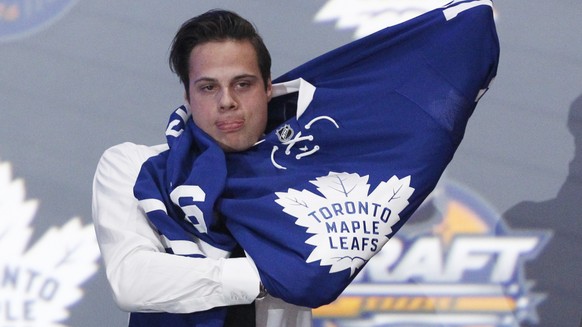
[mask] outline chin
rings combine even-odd
[[[245,151],[251,148],[260,140],[261,136],[260,134],[259,136],[255,137],[250,137],[235,139],[231,140],[231,142],[224,142],[221,146],[225,152],[240,152]]]
[[[241,152],[247,150],[255,144],[253,143],[249,144],[245,143],[246,144],[222,144],[220,145],[224,152]]]

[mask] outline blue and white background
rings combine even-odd
[[[115,307],[108,289],[91,225],[91,182],[100,154],[109,146],[126,141],[147,144],[163,143],[165,122],[171,110],[182,103],[183,89],[167,65],[168,48],[175,32],[184,20],[215,7],[235,10],[255,23],[272,53],[273,78],[314,57],[383,26],[407,19],[448,1],[418,0],[184,1],[0,0],[0,326],[125,326],[127,315]],[[496,1],[496,16],[502,51],[498,77],[478,107],[468,127],[466,137],[433,196],[333,305],[313,311],[319,326],[579,326],[582,315],[582,81],[582,2],[573,0],[549,1]]]

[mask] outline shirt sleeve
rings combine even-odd
[[[193,258],[174,255],[166,253],[157,233],[150,225],[133,194],[133,186],[142,164],[147,158],[160,152],[163,148],[141,146],[130,143],[124,143],[106,150],[98,164],[93,183],[93,200],[92,207],[94,224],[108,279],[115,299],[119,307],[125,311],[184,313],[203,311],[214,307],[252,303],[259,293],[259,277],[251,261],[244,258]]]

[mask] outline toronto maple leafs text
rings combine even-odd
[[[327,206],[323,206],[307,214],[319,223],[325,222],[326,231],[329,236],[329,245],[330,249],[352,250],[363,251],[368,250],[374,252],[378,250],[379,240],[376,236],[380,235],[380,222],[386,223],[390,217],[391,213],[390,209],[377,203],[362,201],[347,201],[332,203]],[[348,220],[338,219],[331,219],[335,217],[343,217],[347,215],[353,217],[353,215],[367,217],[368,219],[353,219]]]
[[[59,282],[55,279],[44,276],[39,272],[29,268],[7,265],[1,268],[0,275],[0,288],[2,296],[0,298],[0,322],[19,322],[34,321],[37,319],[39,302],[50,302],[55,296],[59,289]]]

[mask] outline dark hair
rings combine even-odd
[[[259,69],[266,87],[270,77],[271,59],[269,52],[260,36],[254,26],[250,22],[233,12],[215,9],[190,19],[183,23],[173,39],[169,59],[170,69],[178,75],[186,90],[187,97],[188,96],[189,80],[189,60],[192,49],[196,46],[207,42],[216,41],[234,40],[239,41],[249,41],[254,48],[257,55]]]

